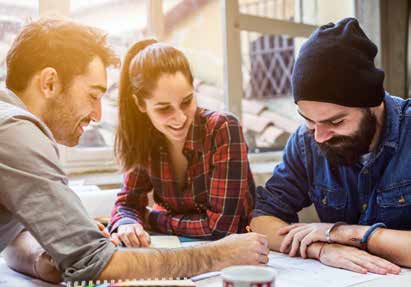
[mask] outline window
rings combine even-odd
[[[285,144],[289,136],[303,120],[297,115],[291,92],[291,75],[294,62],[300,48],[304,41],[318,25],[354,15],[354,1],[332,1],[312,0],[306,1],[284,0],[242,0],[237,1],[225,1],[225,40],[226,92],[229,104],[237,113],[241,115],[245,134],[251,151],[255,152],[281,150]],[[237,50],[241,51],[237,54],[233,53]],[[236,23],[236,27],[231,23]]]

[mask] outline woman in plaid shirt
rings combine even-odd
[[[217,239],[232,233],[244,232],[249,221],[254,204],[255,188],[247,157],[247,149],[240,124],[235,117],[227,113],[211,111],[198,107],[194,96],[193,77],[187,60],[183,53],[175,48],[151,39],[135,43],[129,50],[125,58],[121,73],[119,92],[119,125],[116,136],[115,151],[125,172],[124,181],[111,215],[109,230],[127,246],[148,246],[150,240],[145,228],[164,233],[207,239]],[[152,190],[155,203],[152,209],[148,207],[148,194]]]

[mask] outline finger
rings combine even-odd
[[[287,225],[282,227],[277,230],[277,235],[284,235],[288,233],[289,232],[294,229],[302,226],[306,225],[308,224],[302,223],[296,223],[298,224],[293,224]]]
[[[387,272],[385,273],[398,274],[401,272],[401,268],[398,265],[394,264],[387,260],[379,257],[368,254],[367,255],[367,256],[371,262],[380,268],[384,269]]]
[[[306,258],[307,258],[307,252],[308,246],[312,244],[313,240],[312,237],[312,233],[303,238],[300,243],[300,253],[301,257]]]
[[[350,260],[345,258],[342,258],[338,263],[337,261],[336,267],[342,268],[348,270],[359,273],[364,274],[365,274],[367,273],[367,269],[366,269]]]
[[[289,248],[289,247],[293,239],[293,235],[295,235],[291,232],[289,232],[284,238],[281,243],[280,248],[280,252],[286,253],[287,252],[288,254]]]
[[[267,256],[269,254],[270,250],[264,246],[263,245],[259,245],[257,248],[257,250],[258,254]]]
[[[106,230],[108,229],[103,229],[102,232],[104,236],[104,237],[109,238],[110,238],[110,235],[108,231]]]
[[[372,262],[369,257],[363,256],[353,256],[352,261],[353,262],[358,265],[364,268],[369,272],[371,272],[377,274],[383,275],[387,274],[387,270],[383,268],[380,267]]]
[[[119,234],[118,236],[121,241],[125,247],[133,247],[133,246],[129,240],[127,234],[125,233],[121,233],[123,234]]]
[[[136,228],[135,231],[137,236],[140,242],[142,248],[143,247],[148,247],[149,245],[149,236],[147,232],[146,232],[141,228]]]
[[[98,222],[97,221],[97,225],[100,231],[103,231],[105,229],[104,225]]]
[[[268,245],[268,239],[266,235],[261,234],[253,232],[252,233],[248,233],[246,234],[249,239],[253,241],[255,240],[261,244],[262,245]]]
[[[128,238],[131,243],[132,245],[133,243],[133,247],[140,247],[141,245],[141,243],[137,234],[136,233],[134,228],[132,228],[127,234]]]
[[[259,237],[258,240],[259,243],[266,248],[268,248],[268,238],[265,236],[261,237]]]
[[[293,240],[291,244],[291,248],[289,254],[291,257],[296,256],[300,246],[300,242],[304,239],[303,238],[309,234],[311,230],[309,229],[304,229],[294,234]]]
[[[259,255],[258,260],[259,263],[265,265],[269,262],[269,257],[265,255]]]
[[[280,247],[280,251],[284,253],[289,253],[290,249],[290,244],[291,246],[295,234],[303,230],[310,230],[309,227],[305,226],[301,226],[291,230],[284,238],[282,242]]]
[[[113,233],[111,236],[111,242],[116,246],[120,245],[121,241],[120,240],[117,233]]]
[[[104,237],[109,238],[110,238],[110,234],[109,233],[103,224],[102,224],[98,222],[97,221],[97,226],[101,232],[102,232]]]

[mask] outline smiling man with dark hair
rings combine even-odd
[[[391,96],[383,88],[384,72],[373,65],[378,49],[362,31],[356,19],[346,18],[335,24],[331,23],[318,28],[303,45],[294,67],[292,78],[293,95],[299,113],[306,121],[290,138],[284,150],[283,162],[276,166],[272,176],[263,187],[258,187],[256,205],[251,223],[253,230],[268,235],[270,248],[295,256],[314,258],[325,264],[363,273],[371,272],[383,274],[400,272],[399,265],[411,267],[411,176],[411,138],[408,133],[411,128],[411,101]],[[303,224],[298,222],[298,212],[312,203],[315,207],[322,223]]]

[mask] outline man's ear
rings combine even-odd
[[[142,113],[146,113],[146,109],[145,105],[142,105],[139,101],[136,95],[134,94],[133,93],[132,97],[137,107],[140,111]]]
[[[50,67],[47,67],[40,71],[39,78],[40,89],[43,94],[44,94],[46,98],[50,98],[54,97],[60,93],[61,91],[62,86],[59,79],[57,72],[54,68]]]

